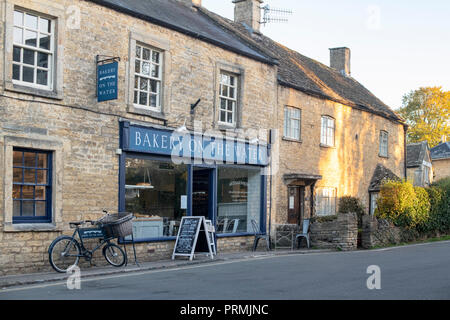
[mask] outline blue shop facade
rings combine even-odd
[[[120,156],[119,185],[119,210],[133,213],[136,217],[133,222],[134,239],[138,242],[175,241],[182,216],[204,216],[212,222],[216,229],[217,237],[253,236],[252,220],[256,221],[260,232],[266,233],[266,172],[268,164],[268,144],[252,144],[248,141],[185,131],[180,132],[167,127],[145,125],[120,121],[120,145],[122,152]]]

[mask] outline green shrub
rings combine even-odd
[[[365,208],[359,199],[355,197],[348,196],[344,196],[339,199],[338,212],[341,213],[355,213],[357,214],[358,222],[358,228],[361,228],[362,224],[362,217],[365,213]]]
[[[430,188],[426,188],[429,195],[431,207],[430,212],[430,219],[425,225],[421,226],[423,230],[428,232],[433,231],[437,231],[443,233],[450,231],[450,177],[439,180],[440,181],[435,182]]]
[[[409,181],[386,181],[381,187],[380,192],[380,196],[377,202],[377,208],[375,211],[375,215],[380,218],[390,220],[397,226],[404,227],[410,229],[415,227],[420,224],[424,224],[429,219],[430,203],[428,195],[424,188],[416,187],[415,189]]]

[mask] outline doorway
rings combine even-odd
[[[302,221],[304,217],[305,199],[305,186],[293,186],[288,188],[288,223],[290,224],[301,225]]]
[[[214,205],[213,184],[213,175],[214,169],[209,168],[193,167],[192,194],[192,216],[204,216],[206,219],[213,220]]]

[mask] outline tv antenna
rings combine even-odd
[[[288,20],[287,16],[291,15],[292,11],[287,9],[273,8],[271,8],[268,4],[261,8],[264,10],[263,20],[261,24],[265,25],[268,23],[286,23],[289,21]]]

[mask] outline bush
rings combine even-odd
[[[428,232],[433,231],[437,231],[443,233],[450,231],[450,177],[439,180],[436,182],[429,188],[427,190],[429,197],[431,206],[430,211],[430,220],[420,228]]]
[[[387,181],[382,186],[380,192],[380,196],[377,202],[377,208],[375,211],[375,215],[380,218],[392,221],[396,226],[403,227],[410,229],[415,227],[420,224],[422,225],[429,219],[430,203],[428,194],[424,188],[416,187],[415,189],[409,181]]]
[[[341,213],[355,213],[357,214],[358,222],[358,228],[362,228],[362,217],[365,213],[365,208],[359,199],[355,197],[348,196],[344,196],[339,199],[339,208],[338,212]]]

